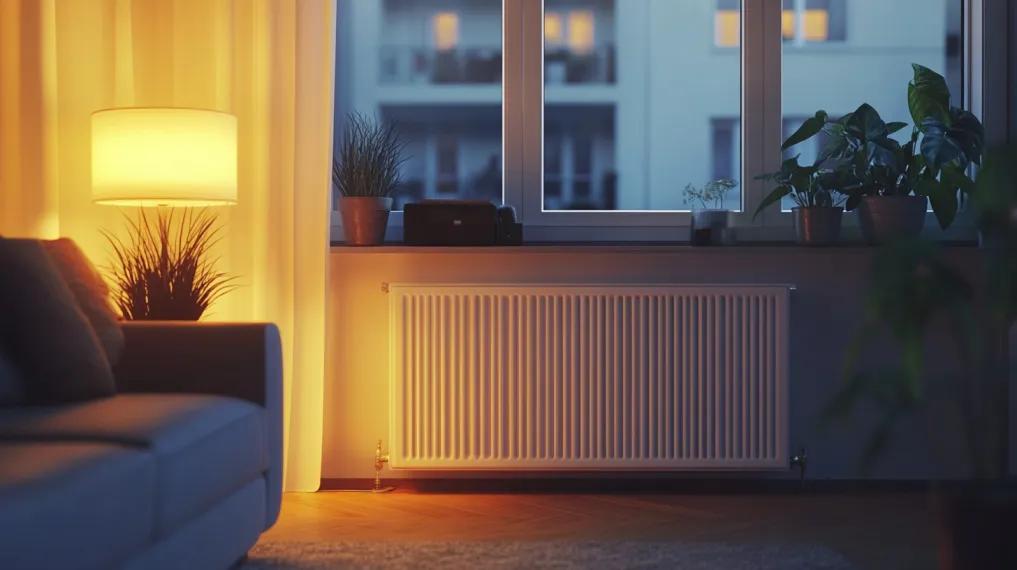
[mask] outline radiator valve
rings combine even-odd
[[[382,452],[382,441],[380,438],[377,442],[374,465],[375,475],[372,491],[377,493],[391,491],[393,487],[382,487],[381,482],[381,472],[385,465],[385,464],[389,462],[389,455]]]

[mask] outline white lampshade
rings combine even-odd
[[[183,108],[122,108],[98,111],[92,114],[92,196],[95,203],[128,206],[204,206],[234,204],[237,199],[237,121],[235,116],[218,111]]]

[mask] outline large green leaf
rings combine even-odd
[[[914,76],[908,87],[908,98],[909,108],[914,124],[920,128],[924,121],[931,117],[949,125],[950,94],[948,84],[943,76],[928,68],[917,64],[913,64]]]
[[[828,114],[824,111],[820,110],[812,117],[804,121],[800,128],[790,136],[782,145],[782,150],[786,150],[794,146],[811,138],[822,131],[827,122]]]
[[[984,128],[981,122],[971,113],[965,110],[954,108],[951,112],[951,120],[947,135],[962,148],[968,161],[980,165],[984,147]]]
[[[887,136],[887,126],[878,113],[870,104],[864,102],[855,112],[851,114],[851,118],[846,125],[848,133],[862,140],[871,140]]]
[[[948,127],[937,119],[928,118],[921,124],[924,135],[921,145],[921,152],[925,159],[929,168],[936,172],[940,171],[946,164],[959,163],[962,167],[967,165],[967,156],[961,144],[949,134]]]
[[[928,196],[934,213],[941,228],[946,229],[952,224],[957,212],[958,204],[956,188],[932,178],[924,178],[916,184],[916,191],[920,194]]]

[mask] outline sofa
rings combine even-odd
[[[280,511],[282,460],[282,368],[279,333],[273,324],[123,323],[123,352],[112,368],[116,386],[114,395],[66,403],[0,406],[0,568],[145,568],[227,568],[237,563],[275,521]]]

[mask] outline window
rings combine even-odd
[[[395,210],[410,201],[431,198],[472,198],[502,202],[502,0],[340,0],[338,14],[335,126],[336,137],[341,136],[348,112],[360,112],[396,126],[406,147],[407,160],[402,169],[402,184],[395,198]]]
[[[702,185],[714,179],[716,161],[727,161],[729,178],[740,179],[738,135],[726,133],[734,147],[725,147],[723,157],[714,156],[718,146],[712,142],[714,118],[740,116],[740,58],[736,50],[711,50],[710,23],[714,17],[714,0],[690,2],[626,2],[622,0],[545,0],[545,25],[544,162],[554,164],[550,193],[546,181],[541,213],[569,210],[604,212],[672,212],[689,210],[681,191],[689,184]],[[741,209],[740,193],[732,191],[725,202],[726,208]],[[559,22],[566,22],[568,43],[561,45]],[[654,33],[659,22],[667,22],[668,33]],[[739,0],[728,3],[736,17],[741,4]],[[695,57],[675,57],[683,51]],[[554,22],[548,35],[547,21]],[[571,33],[577,25],[582,33]]]
[[[755,177],[780,166],[780,142],[820,108],[837,117],[868,101],[889,121],[908,121],[906,89],[913,63],[921,63],[946,75],[956,102],[982,112],[966,85],[993,86],[969,67],[983,42],[963,37],[976,2],[969,0],[542,0],[338,0],[336,133],[341,135],[346,112],[363,112],[396,125],[408,147],[402,185],[396,197],[397,210],[409,201],[431,198],[485,199],[513,205],[536,239],[680,239],[673,228],[688,224],[690,207],[682,190],[727,177],[738,183],[723,202],[747,233],[787,227],[791,218],[774,209],[754,220],[752,213],[769,188]],[[821,136],[782,154],[813,162],[823,142]]]

